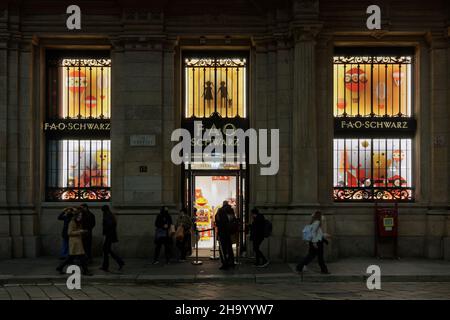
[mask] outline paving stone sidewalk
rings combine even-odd
[[[174,283],[169,286],[162,284],[129,285],[125,284],[83,284],[80,290],[69,290],[64,284],[16,285],[0,285],[0,300],[178,300],[182,301],[189,300],[232,300],[236,301],[245,300],[367,300],[450,300],[450,287],[449,283],[427,282],[390,282],[382,284],[381,290],[368,290],[364,283],[354,282],[330,282],[314,283],[310,282],[296,283],[285,282],[277,283],[210,283]]]
[[[192,260],[182,263],[177,263],[152,265],[149,260],[141,259],[128,259],[122,272],[115,271],[115,265],[111,267],[112,272],[108,273],[99,270],[101,259],[96,258],[90,268],[94,275],[90,277],[83,277],[83,281],[90,283],[126,283],[141,284],[150,283],[211,282],[243,282],[252,283],[276,281],[302,282],[301,277],[295,271],[295,263],[272,263],[266,268],[255,268],[250,259],[244,260],[233,270],[223,271],[219,270],[220,261],[203,258],[203,265],[192,265]],[[366,271],[369,265],[380,265],[382,280],[390,282],[450,282],[450,261],[405,259],[395,260],[368,258],[354,259],[342,259],[328,264],[332,275],[323,275],[319,273],[317,263],[310,264],[303,278],[303,282],[364,282],[368,275]],[[22,259],[0,260],[0,284],[15,284],[64,283],[68,275],[59,275],[55,269],[60,261],[52,257],[42,257],[34,259]]]

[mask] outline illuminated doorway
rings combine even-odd
[[[241,226],[240,231],[233,239],[235,249],[236,253],[241,253],[245,247],[244,225],[248,222],[245,190],[246,192],[246,171],[242,165],[239,169],[206,170],[190,169],[184,170],[185,180],[185,204],[187,208],[191,208],[190,212],[193,218],[195,218],[197,230],[199,230],[199,238],[198,242],[199,256],[204,257],[219,257],[219,249],[214,222],[216,213],[226,199],[231,206]],[[195,249],[195,236],[192,243]],[[197,209],[195,217],[193,208]]]

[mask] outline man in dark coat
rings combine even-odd
[[[160,212],[157,217],[155,223],[155,247],[153,264],[159,264],[159,259],[160,251],[163,244],[164,246],[166,260],[166,263],[169,264],[171,255],[172,239],[169,233],[172,224],[172,220],[167,208],[165,207],[161,207]]]
[[[263,215],[255,207],[251,211],[253,221],[252,222],[250,232],[250,239],[253,243],[253,250],[255,254],[256,260],[255,267],[266,267],[269,263],[261,251],[260,246],[264,239],[265,219]]]
[[[115,260],[119,267],[120,271],[125,264],[124,261],[114,252],[112,250],[112,244],[118,242],[117,229],[117,221],[115,216],[110,209],[108,205],[104,205],[102,208],[103,216],[103,233],[104,237],[103,252],[104,256],[103,257],[103,263],[100,269],[106,272],[110,271],[109,270],[109,254]]]
[[[92,261],[92,231],[96,224],[96,221],[95,216],[89,209],[87,205],[88,204],[83,204],[79,207],[82,213],[82,228],[87,231],[83,236],[83,246],[89,263]]]
[[[215,221],[218,232],[218,237],[220,245],[220,250],[222,263],[221,270],[225,270],[231,267],[234,267],[234,256],[231,237],[232,221],[230,221],[231,212],[235,213],[227,201],[224,201],[222,207],[218,209],[215,217]]]

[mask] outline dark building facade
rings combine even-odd
[[[224,199],[230,201],[243,224],[249,223],[249,210],[256,205],[273,224],[273,234],[264,244],[264,252],[273,260],[296,261],[306,248],[300,233],[314,211],[321,210],[326,218],[326,230],[334,236],[327,249],[328,259],[375,254],[375,207],[398,205],[398,252],[399,256],[450,259],[450,220],[449,209],[450,184],[449,131],[449,6],[446,1],[351,1],[307,0],[257,1],[248,0],[214,1],[78,1],[81,12],[81,30],[68,30],[66,25],[68,1],[18,1],[0,3],[0,259],[59,254],[61,223],[55,219],[64,207],[88,203],[100,222],[100,206],[108,202],[119,217],[120,254],[131,257],[148,257],[153,250],[154,220],[161,204],[167,206],[174,215],[180,207],[197,208],[199,230],[211,229],[214,214]],[[261,165],[250,165],[247,144],[245,158],[232,161],[201,161],[194,152],[193,159],[176,165],[171,161],[173,131],[181,127],[193,133],[199,120],[209,129],[279,129],[279,169],[276,175],[260,175]],[[374,4],[381,8],[381,30],[367,30],[367,6]],[[213,231],[204,231],[198,246],[208,251],[213,245]],[[94,234],[95,250],[100,253],[101,233],[99,222]],[[240,251],[251,250],[244,231],[239,240]]]

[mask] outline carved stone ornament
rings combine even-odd
[[[291,33],[295,41],[295,42],[306,41],[314,41],[316,38],[321,29],[321,25],[307,25],[297,26],[293,25],[292,27],[291,25]]]

